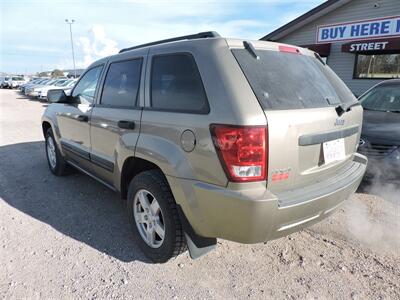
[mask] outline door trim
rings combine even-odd
[[[61,144],[63,148],[63,150],[67,150],[67,152],[70,152],[82,158],[90,161],[90,156],[89,152],[81,149],[73,145],[61,140]]]
[[[94,164],[110,172],[114,172],[114,163],[107,160],[89,152],[81,149],[64,141],[60,141],[63,148],[63,150],[65,150],[82,158],[93,163]]]
[[[107,170],[108,171],[113,172],[114,170],[114,163],[107,160],[96,155],[92,153],[90,155],[91,162],[98,166],[103,168]]]

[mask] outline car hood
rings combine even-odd
[[[400,145],[400,113],[384,112],[378,111],[364,110],[364,115],[362,131],[362,137],[367,141],[373,144],[392,145]]]

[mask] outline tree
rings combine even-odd
[[[51,76],[54,77],[59,77],[64,76],[64,74],[61,70],[57,69],[55,69],[51,72]]]

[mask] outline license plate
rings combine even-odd
[[[339,161],[345,159],[345,145],[344,140],[342,137],[341,139],[337,139],[332,141],[324,142],[323,145],[323,151],[325,164],[328,164],[335,161]]]

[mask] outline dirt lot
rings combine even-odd
[[[264,245],[243,245],[219,240],[217,250],[193,262],[186,253],[164,265],[149,264],[132,241],[123,202],[109,190],[88,177],[78,173],[62,178],[55,177],[49,172],[44,153],[44,146],[40,123],[40,116],[46,105],[23,97],[16,91],[0,90],[0,299],[41,298],[146,298],[150,299],[163,298],[264,298],[349,298],[362,299],[369,298],[400,299],[400,219],[398,198],[400,191],[390,186],[382,188],[385,198],[360,193],[355,195],[331,218],[306,230]]]

